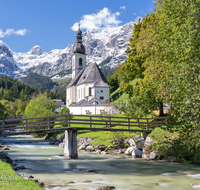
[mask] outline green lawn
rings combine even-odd
[[[38,186],[35,182],[29,180],[25,180],[21,177],[16,174],[16,173],[12,168],[10,164],[5,163],[1,161],[0,162],[0,189],[3,190],[41,190],[42,188]]]

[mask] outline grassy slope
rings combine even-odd
[[[39,187],[35,182],[27,180],[22,179],[22,177],[18,176],[15,172],[10,165],[10,164],[5,163],[1,161],[0,162],[0,189],[3,190],[39,190],[43,189]]]

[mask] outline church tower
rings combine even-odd
[[[77,38],[75,42],[74,51],[74,53],[72,57],[72,79],[77,75],[80,70],[86,67],[86,59],[85,48],[82,43],[82,31],[80,29],[80,22],[79,25],[79,29],[78,29],[76,38]]]

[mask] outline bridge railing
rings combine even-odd
[[[21,132],[27,133],[28,131],[37,132],[51,132],[65,130],[71,127],[76,128],[79,130],[94,130],[127,131],[138,131],[145,130],[150,132],[152,128],[159,127],[167,125],[167,117],[145,118],[118,117],[112,116],[105,116],[83,115],[55,115],[53,116],[40,117],[30,118],[18,118],[10,120],[11,119],[0,120],[0,133],[5,134],[12,131],[16,133],[16,131]]]

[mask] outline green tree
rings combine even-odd
[[[8,113],[4,105],[3,104],[2,105],[0,101],[0,119],[5,119],[8,114]]]
[[[50,116],[54,115],[55,107],[56,109],[56,104],[48,98],[46,94],[42,94],[44,95],[39,95],[39,97],[35,98],[34,98],[30,101],[26,107],[24,116],[22,117],[27,118],[41,117]],[[43,119],[38,119],[28,120],[28,122],[34,122],[43,121],[47,121],[47,119],[45,118]],[[35,126],[37,127],[29,129],[27,130],[39,130],[48,128],[46,127],[39,127],[38,128],[36,124]],[[38,136],[40,134],[35,134],[35,136]]]

